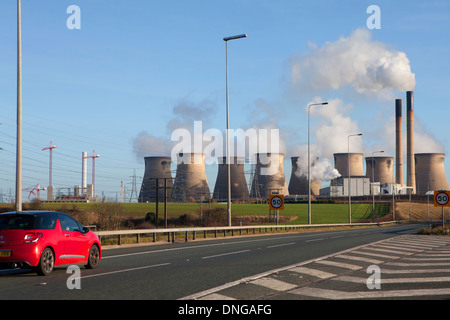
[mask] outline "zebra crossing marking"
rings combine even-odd
[[[315,276],[317,279],[303,285],[293,284],[273,278],[273,273],[268,272],[247,282],[257,286],[261,286],[302,299],[308,298],[335,299],[371,299],[419,297],[432,296],[450,296],[450,284],[448,288],[439,288],[427,289],[417,288],[406,290],[391,290],[382,289],[352,292],[314,287],[317,281],[323,281],[321,287],[330,281],[334,282],[357,283],[366,286],[368,277],[354,276],[353,272],[367,268],[367,263],[374,265],[381,265],[381,274],[391,275],[395,276],[381,279],[381,284],[420,284],[445,283],[450,283],[450,277],[444,275],[450,273],[450,268],[444,268],[450,265],[450,250],[446,248],[450,243],[450,239],[436,238],[423,238],[427,236],[401,236],[389,239],[343,251],[335,254],[277,270],[280,279],[283,272],[294,272],[299,274]],[[234,299],[218,291],[210,292],[201,298],[210,300],[219,299],[223,300]],[[407,275],[415,275],[408,277],[395,277],[397,275]],[[333,271],[333,268],[348,270],[346,271]],[[328,267],[327,271],[319,270],[324,267]],[[424,277],[417,276],[421,274],[427,275]],[[429,276],[436,273],[437,277]]]

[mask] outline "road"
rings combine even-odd
[[[0,299],[40,299],[51,300],[62,299],[66,300],[81,299],[118,299],[172,300],[185,298],[216,288],[230,287],[245,278],[268,274],[274,270],[312,260],[346,250],[403,235],[414,234],[421,226],[404,224],[398,226],[303,233],[292,233],[228,238],[200,241],[196,241],[111,249],[104,249],[101,265],[95,270],[81,269],[81,278],[77,279],[80,288],[68,289],[68,280],[71,275],[66,268],[57,268],[49,277],[39,277],[35,273],[13,270],[0,270]]]

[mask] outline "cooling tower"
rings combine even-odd
[[[396,125],[395,123],[396,129],[396,183],[402,185],[403,185],[403,158],[402,135],[402,99],[396,99],[395,101]]]
[[[204,200],[208,200],[210,197],[210,193],[205,168],[205,158],[204,154],[196,154],[192,153],[188,154],[184,154],[180,153],[178,156],[175,182],[172,194],[173,200],[177,202],[187,202]]]
[[[231,201],[248,201],[249,195],[246,181],[245,176],[244,167],[245,159],[238,157],[231,157],[230,160],[230,170],[231,192]],[[228,200],[228,165],[226,161],[227,157],[223,157],[219,159],[218,173],[213,196],[216,201],[222,202]]]
[[[414,127],[413,104],[413,92],[408,90],[406,94],[407,104],[407,186],[413,187],[412,194],[416,194],[416,183],[414,153]]]
[[[334,153],[335,169],[340,173],[342,177],[349,177],[348,162],[350,156],[350,177],[364,176],[363,163],[363,159],[364,155],[361,153],[336,153],[335,155]]]
[[[167,194],[167,198],[169,198],[171,194],[173,185],[173,181],[171,178],[171,157],[144,157],[145,165],[145,170],[142,185],[139,196],[138,201],[141,202],[156,202],[157,196],[158,195],[158,201],[160,202],[164,201],[164,197],[165,195],[164,190],[165,178],[166,180]],[[158,177],[158,185],[156,179]],[[158,187],[158,194],[157,192],[157,185]]]
[[[419,154],[415,154],[416,185],[418,194],[424,194],[428,191],[439,190],[448,190],[449,188],[448,183],[446,177],[444,165],[445,154],[441,153],[423,153]]]
[[[272,153],[262,153],[257,155],[256,153],[257,159],[251,191],[250,198],[260,198],[264,199],[269,197],[270,194],[275,193],[285,195],[289,195],[289,193],[285,177],[283,164],[284,154]]]
[[[380,184],[389,183],[394,183],[394,176],[393,167],[394,157],[366,157],[366,177],[370,178],[370,182],[380,182]],[[372,159],[373,161],[373,180],[372,177]]]
[[[298,173],[298,163],[299,157],[291,157],[292,166],[292,170],[288,190],[290,195],[308,195],[308,182],[307,167],[305,171],[306,172]],[[320,180],[312,179],[311,182],[311,194],[315,196],[320,194],[321,185]],[[313,167],[318,158],[311,162],[311,167]]]

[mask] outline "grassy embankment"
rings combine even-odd
[[[32,209],[64,211],[86,220],[81,222],[88,224],[97,224],[102,225],[102,218],[121,220],[143,220],[149,212],[156,212],[156,203],[125,203],[121,204],[109,203],[102,204],[98,203],[33,203],[24,205],[24,210]],[[319,204],[313,203],[311,207],[312,224],[348,223],[348,204]],[[269,210],[268,204],[232,204],[232,215],[235,220],[242,220],[243,225],[268,222]],[[209,204],[187,203],[167,203],[167,216],[174,221],[182,217],[191,224],[203,214],[208,214]],[[287,203],[284,210],[279,211],[280,223],[287,224],[306,224],[308,220],[308,205],[304,203],[289,204]],[[352,222],[372,219],[372,205],[355,203],[352,207]],[[377,204],[375,214],[381,217],[387,214],[389,210],[389,204]],[[211,204],[215,214],[226,215],[226,204]],[[164,219],[164,203],[159,203],[159,220]],[[13,210],[13,204],[1,204],[0,209],[7,210]],[[89,219],[88,215],[95,216]]]

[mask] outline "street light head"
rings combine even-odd
[[[246,38],[247,36],[247,34],[240,34],[242,35],[237,35],[223,38],[224,41],[235,40],[235,39]]]
[[[323,105],[328,105],[328,102],[324,102],[324,103],[321,104]]]

